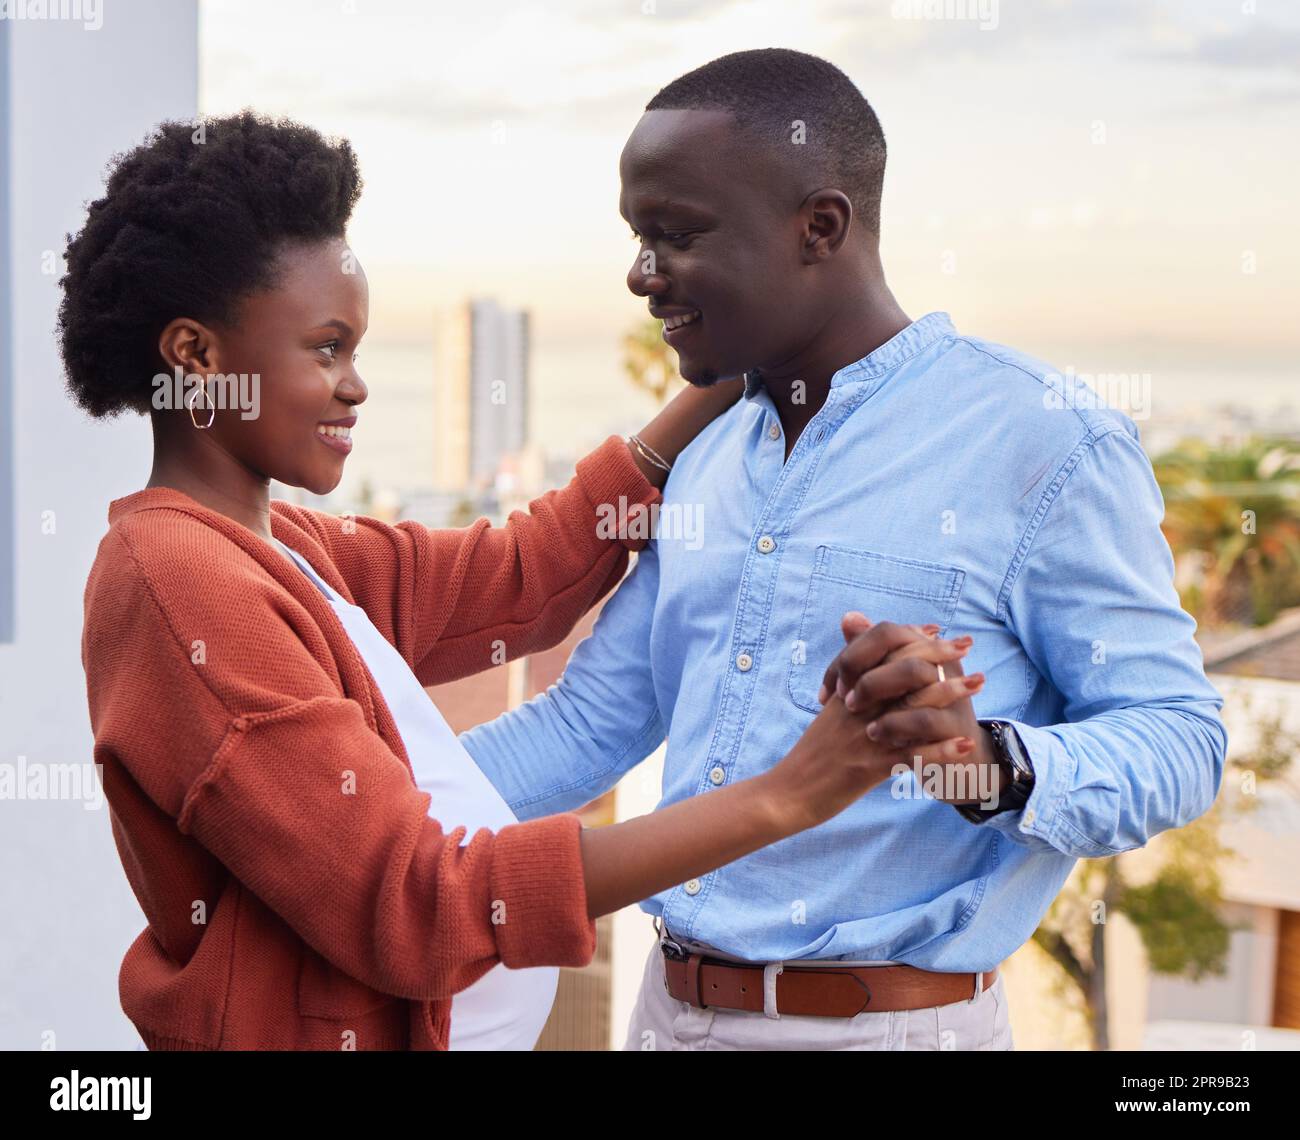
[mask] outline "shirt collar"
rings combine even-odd
[[[948,312],[934,311],[916,320],[887,341],[859,360],[841,368],[832,377],[830,384],[832,389],[841,385],[871,379],[891,370],[943,338],[957,335]],[[751,400],[766,388],[763,381],[746,372],[744,379],[744,397]]]

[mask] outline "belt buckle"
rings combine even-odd
[[[688,954],[682,946],[668,935],[666,927],[659,916],[655,916],[655,922],[656,930],[659,935],[660,949],[669,957],[677,961],[684,961],[688,958]]]
[[[684,961],[688,958],[688,954],[680,944],[667,937],[663,937],[660,943],[661,950],[670,958],[677,961]]]

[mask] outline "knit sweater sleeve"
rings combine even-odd
[[[97,758],[116,774],[120,768],[160,807],[327,960],[375,990],[414,1000],[442,1000],[470,985],[494,966],[585,965],[595,950],[595,926],[588,916],[578,817],[564,815],[478,832],[462,847],[463,827],[448,832],[427,814],[431,796],[416,789],[403,762],[369,726],[361,705],[341,695],[331,667],[310,651],[301,631],[311,627],[300,604],[251,560],[221,555],[221,537],[188,524],[185,550],[178,549],[167,513],[154,511],[116,537],[125,549],[89,584],[83,649]]]
[[[466,528],[432,529],[410,520],[391,525],[369,517],[349,518],[289,507],[295,522],[313,529],[360,606],[393,643],[424,685],[444,683],[560,643],[591,607],[623,578],[630,550],[641,550],[650,536],[650,508],[661,497],[632,460],[623,441],[612,435],[595,451],[578,462],[574,479],[563,489],[550,491],[531,502],[528,512],[513,511],[505,525],[496,529],[482,518]]]

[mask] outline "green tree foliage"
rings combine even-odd
[[[1255,438],[1235,446],[1217,446],[1201,440],[1188,440],[1152,461],[1167,506],[1163,530],[1175,556],[1196,566],[1193,581],[1181,591],[1183,604],[1203,625],[1218,626],[1236,623],[1266,624],[1282,609],[1300,604],[1300,450],[1295,442]]]

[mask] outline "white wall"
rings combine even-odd
[[[15,618],[14,640],[0,646],[0,766],[89,763],[92,746],[79,644],[85,578],[106,522],[107,502],[144,486],[150,463],[148,424],[141,416],[100,423],[88,419],[66,398],[53,332],[65,235],[82,225],[85,202],[102,193],[102,170],[112,154],[135,145],[158,120],[196,115],[198,0],[102,0],[100,29],[60,20],[3,20],[0,43],[9,53],[8,81],[0,102],[9,119],[8,146],[0,158],[0,199],[8,198],[11,297],[0,327],[12,330],[12,342],[0,343],[0,366],[11,369],[13,402],[0,416],[11,416],[15,582]],[[61,1048],[134,1048],[137,1034],[120,1010],[116,977],[123,953],[145,924],[117,858],[106,805],[89,811],[83,801],[0,800],[0,1049]]]
[[[1146,1019],[1149,1023],[1186,1020],[1209,1023],[1217,1022],[1266,1027],[1272,1023],[1274,979],[1276,965],[1277,911],[1229,902],[1222,907],[1221,916],[1225,921],[1243,926],[1231,934],[1225,976],[1212,975],[1199,980],[1150,973]]]

